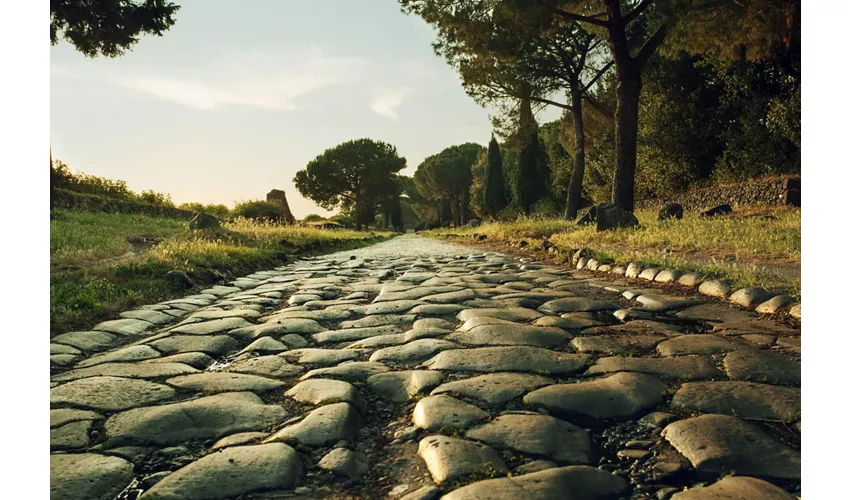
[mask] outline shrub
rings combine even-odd
[[[145,190],[138,196],[138,200],[142,202],[157,205],[168,206],[173,207],[175,206],[171,198],[170,194],[163,193],[159,193],[152,190]]]
[[[355,222],[354,218],[348,215],[342,214],[338,214],[329,218],[328,220],[338,223],[342,228],[350,229],[355,227]]]
[[[254,220],[261,220],[279,222],[283,216],[281,204],[258,200],[238,202],[231,213],[235,217],[242,217]]]
[[[326,220],[321,216],[317,214],[309,214],[303,218],[302,222],[308,223],[306,222],[314,222]]]
[[[182,203],[178,208],[194,212],[210,214],[220,218],[227,218],[230,214],[230,209],[226,206],[222,204],[209,204],[205,205],[197,202]]]

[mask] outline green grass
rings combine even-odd
[[[240,219],[216,230],[189,231],[187,221],[139,215],[59,211],[51,224],[51,300],[50,311],[52,335],[72,330],[89,328],[100,321],[114,317],[123,310],[173,297],[193,293],[163,279],[168,270],[185,271],[195,283],[195,290],[205,288],[218,281],[227,281],[233,277],[281,265],[280,254],[325,252],[355,247],[391,236],[385,232],[358,232],[350,230],[329,230],[258,223]],[[132,247],[127,240],[146,235],[160,241],[151,248],[128,254]]]
[[[131,251],[132,247],[126,239],[141,236],[149,236],[165,238],[187,231],[187,220],[161,218],[138,214],[113,214],[56,210],[54,219],[50,223],[50,246],[51,268],[90,265],[100,260],[119,256]]]
[[[787,207],[753,208],[738,209],[730,217],[702,218],[690,213],[681,221],[659,222],[655,211],[635,211],[641,227],[613,231],[597,232],[593,226],[578,226],[575,222],[558,219],[523,219],[512,222],[495,222],[484,224],[478,228],[440,229],[425,232],[433,237],[449,234],[470,236],[476,233],[487,235],[487,241],[512,244],[525,239],[529,248],[539,248],[543,240],[547,240],[561,250],[587,248],[598,260],[619,264],[640,261],[646,264],[701,272],[727,278],[742,286],[760,286],[790,293],[799,293],[800,280],[786,279],[763,271],[758,264],[799,264],[801,257],[801,218],[799,209]]]

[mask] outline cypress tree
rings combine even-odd
[[[531,109],[530,94],[530,86],[526,83],[523,87],[523,98],[520,104],[519,129],[517,135],[518,142],[522,145],[515,180],[515,196],[516,206],[523,210],[525,215],[529,215],[533,204],[546,192],[545,182],[538,165],[539,147],[538,142],[537,125]]]
[[[496,217],[497,213],[507,205],[507,201],[504,175],[502,165],[501,151],[498,143],[494,136],[491,135],[488,152],[488,160],[485,172],[484,203],[491,216]]]

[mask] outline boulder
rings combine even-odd
[[[676,219],[680,220],[683,218],[684,210],[682,205],[677,203],[669,203],[664,205],[659,212],[658,220],[661,221],[672,219]]]
[[[729,214],[733,212],[731,205],[727,204],[721,204],[703,212],[699,215],[702,217],[711,217]]]
[[[215,228],[220,227],[220,223],[218,219],[214,216],[208,214],[202,213],[198,213],[189,223],[189,229],[196,229]]]
[[[604,203],[591,207],[577,223],[578,225],[596,224],[597,231],[601,231],[626,227],[636,227],[640,224],[632,212],[622,209],[611,203]]]

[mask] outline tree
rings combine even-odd
[[[539,151],[538,142],[538,127],[531,110],[530,100],[528,96],[530,92],[530,86],[526,85],[524,91],[525,95],[520,106],[519,127],[514,139],[517,144],[521,147],[518,168],[516,172],[515,189],[515,205],[522,210],[525,215],[530,215],[531,207],[546,191],[546,184],[538,162]]]
[[[468,209],[472,179],[472,168],[476,161],[479,154],[484,148],[478,144],[470,143],[448,147],[438,154],[426,158],[418,167],[414,175],[414,180],[418,191],[425,197],[435,201],[440,200],[445,200],[452,214],[455,225],[459,227],[465,222],[465,215]]]
[[[495,218],[497,213],[507,205],[507,199],[505,191],[505,183],[500,148],[495,136],[491,136],[491,140],[488,148],[484,187],[484,204],[490,215]]]
[[[574,164],[567,193],[567,207],[565,215],[569,218],[575,217],[581,195],[585,168],[585,137],[583,125],[583,100],[598,107],[589,92],[611,65],[601,39],[585,29],[576,21],[564,23],[545,11],[545,1],[542,11],[531,2],[512,0],[485,2],[476,0],[445,2],[438,0],[401,0],[404,10],[418,14],[439,30],[434,50],[459,71],[465,90],[479,103],[486,106],[507,101],[513,104],[503,108],[497,123],[504,122],[507,115],[520,116],[516,107],[525,98],[538,105],[559,107],[572,113],[574,124]],[[558,101],[552,94],[566,90],[568,99],[566,103]]]
[[[402,211],[401,197],[397,194],[393,199],[391,213],[391,221],[395,231],[400,232],[404,232],[405,228]]]
[[[345,142],[324,152],[308,163],[305,169],[297,172],[293,182],[302,195],[328,210],[340,207],[353,210],[356,230],[360,231],[370,215],[374,216],[375,200],[396,184],[391,181],[395,174],[405,167],[406,159],[399,157],[395,147],[386,143],[365,138]]]
[[[589,29],[599,30],[606,36],[614,62],[617,80],[616,88],[615,141],[616,162],[612,190],[612,202],[622,209],[632,211],[634,206],[639,104],[642,85],[642,73],[652,55],[669,39],[669,50],[688,49],[694,51],[712,49],[728,58],[732,54],[749,52],[751,58],[760,58],[770,52],[770,48],[780,41],[793,51],[799,47],[800,0],[730,0],[708,1],[678,0],[542,0],[534,2],[515,0],[528,13],[537,17],[550,8],[553,15],[567,22],[580,22]]]
[[[51,45],[56,45],[61,38],[69,42],[80,52],[89,58],[100,55],[111,57],[121,56],[138,42],[141,34],[160,36],[173,26],[179,6],[166,0],[50,0],[50,31]]]

